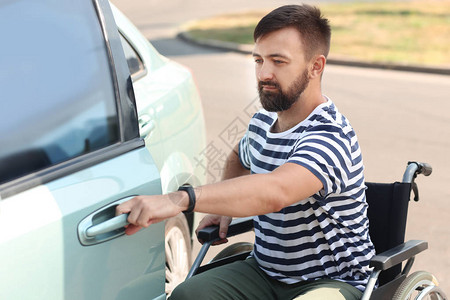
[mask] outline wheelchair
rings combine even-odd
[[[361,299],[365,300],[392,299],[397,300],[420,299],[444,300],[448,298],[439,287],[436,278],[427,271],[417,271],[408,276],[416,255],[428,248],[428,242],[420,240],[410,240],[404,243],[408,206],[412,190],[414,194],[414,200],[419,201],[418,188],[415,180],[418,174],[429,176],[433,171],[429,164],[417,162],[409,162],[403,176],[402,182],[386,183],[376,183],[366,182],[366,197],[368,204],[369,232],[377,254],[372,258],[370,265],[372,272]],[[198,236],[204,243],[186,278],[188,278],[215,267],[248,257],[252,249],[252,243],[242,242],[230,245],[219,253],[210,263],[201,266],[201,264],[211,244],[219,239],[218,227],[212,226],[199,231]],[[253,217],[234,219],[229,227],[227,238],[236,235],[253,230]]]

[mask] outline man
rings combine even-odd
[[[260,98],[263,109],[252,117],[246,134],[228,157],[225,167],[224,181],[192,189],[184,188],[180,191],[162,196],[139,196],[119,206],[117,213],[130,213],[128,220],[131,224],[127,229],[128,234],[189,209],[210,214],[200,223],[199,228],[215,224],[220,226],[220,234],[224,239],[231,217],[255,216],[255,248],[250,258],[200,274],[181,284],[172,294],[173,299],[359,299],[369,275],[368,262],[375,252],[369,237],[362,159],[356,136],[347,119],[338,112],[334,104],[321,93],[321,79],[329,49],[331,31],[327,19],[323,19],[319,10],[307,5],[291,5],[281,7],[271,12],[260,21],[254,32],[255,44],[253,54]]]

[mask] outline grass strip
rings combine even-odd
[[[332,37],[331,52],[333,56],[374,62],[423,65],[450,66],[450,0],[418,0],[406,2],[360,2],[325,4],[319,5],[325,17],[329,19],[332,27]],[[256,24],[270,9],[265,10],[223,15],[193,22],[188,25],[188,33],[193,37],[200,40],[209,39],[232,42],[243,44],[253,44],[253,30]]]

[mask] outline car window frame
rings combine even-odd
[[[58,164],[53,165],[41,170],[27,174],[22,177],[0,184],[0,200],[11,196],[40,185],[68,175],[118,156],[138,148],[144,147],[144,141],[140,137],[139,132],[137,111],[132,81],[120,39],[118,27],[115,22],[111,8],[108,0],[92,0],[93,9],[95,9],[105,44],[112,78],[118,119],[119,141],[116,143],[83,155],[79,156]]]
[[[148,74],[148,69],[146,63],[138,49],[135,45],[122,30],[118,29],[119,33],[119,36],[123,38],[128,45],[129,45],[136,55],[141,63],[142,63],[143,69],[135,73],[131,74],[132,81],[135,82],[142,78]]]

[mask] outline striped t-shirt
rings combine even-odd
[[[247,132],[240,142],[239,154],[242,165],[254,173],[267,173],[287,162],[299,164],[312,172],[323,184],[323,189],[309,198],[300,201],[277,212],[254,217],[255,233],[255,245],[253,254],[259,265],[270,277],[286,283],[295,283],[300,281],[327,278],[344,281],[362,290],[370,274],[369,261],[375,252],[368,233],[367,205],[365,197],[365,188],[362,158],[356,135],[346,118],[340,114],[331,100],[327,99],[327,102],[320,105],[303,121],[287,131],[279,133],[271,133],[270,129],[277,119],[277,114],[263,110],[255,114],[251,120]]]

